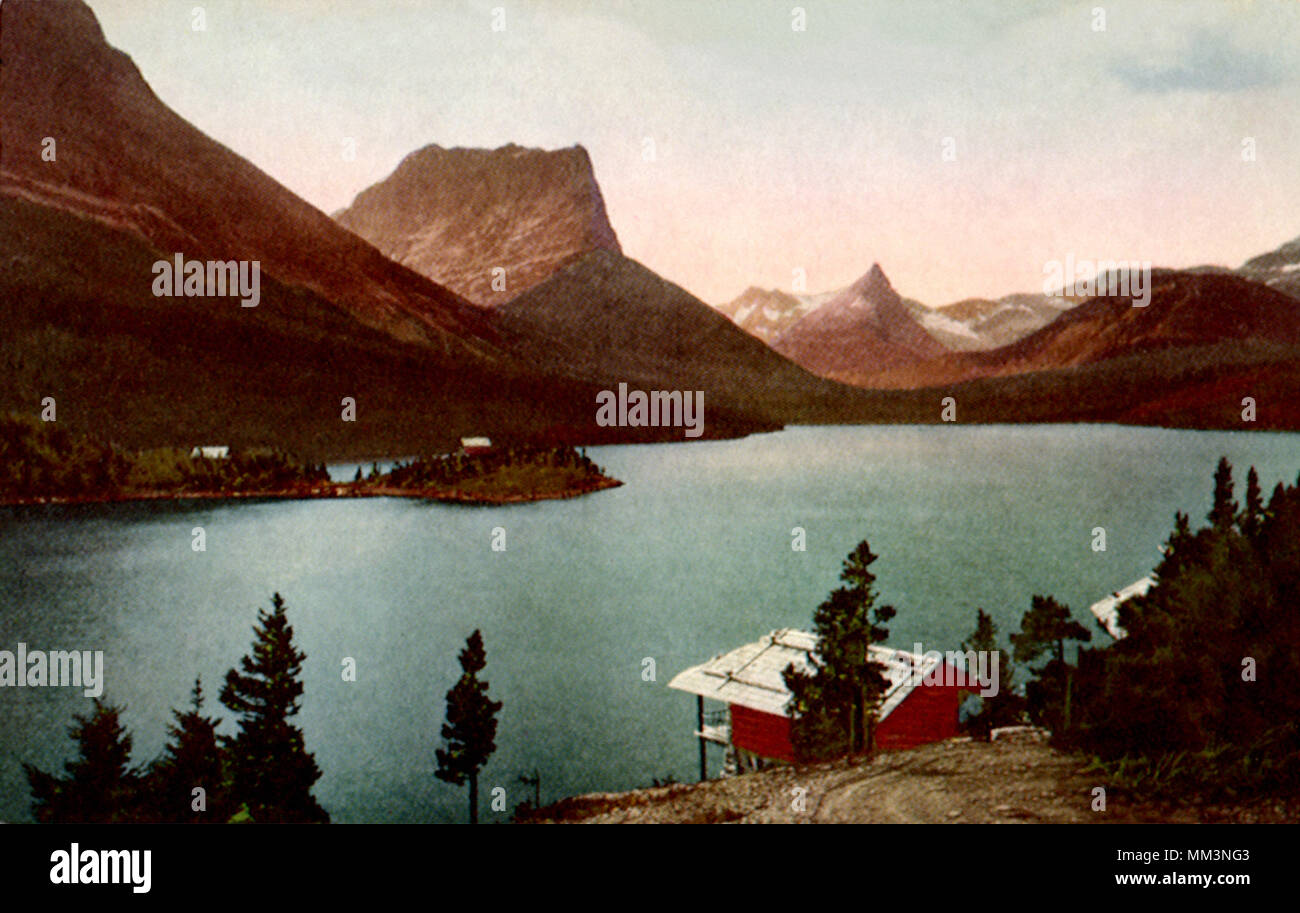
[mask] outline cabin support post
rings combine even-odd
[[[699,735],[699,778],[701,782],[707,780],[707,767],[706,740],[704,736],[704,696],[697,696],[697,731]]]

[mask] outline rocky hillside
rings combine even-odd
[[[339,224],[368,240],[390,258],[482,305],[494,307],[549,279],[570,257],[596,250],[620,252],[587,151],[580,146],[551,151],[509,145],[491,150],[427,146],[408,155],[388,178],[360,193],[349,207],[334,215]]]
[[[135,234],[165,253],[180,251],[189,259],[259,260],[262,272],[287,285],[300,286],[342,306],[355,318],[400,338],[430,343],[446,351],[491,352],[493,333],[479,311],[458,296],[391,261],[252,165],[189,124],[157,98],[129,57],[109,46],[91,9],[79,0],[55,3],[8,3],[2,8],[4,78],[0,86],[0,148],[0,193],[92,219],[107,228]],[[46,161],[44,137],[55,138],[54,161]]]

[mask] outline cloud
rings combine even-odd
[[[1239,92],[1259,88],[1272,88],[1284,80],[1284,72],[1268,59],[1241,49],[1229,36],[1202,30],[1194,33],[1172,59],[1163,60],[1139,59],[1135,56],[1129,56],[1112,65],[1112,74],[1135,92],[1158,94],[1174,92]]]

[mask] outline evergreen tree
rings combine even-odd
[[[68,731],[78,745],[78,757],[64,764],[65,776],[59,777],[27,764],[23,765],[32,792],[33,814],[39,823],[117,823],[138,820],[140,773],[129,765],[133,738],[120,722],[121,709],[95,699],[89,716],[74,716],[76,722]]]
[[[1091,640],[1091,632],[1073,619],[1068,608],[1051,597],[1035,595],[1031,601],[1031,607],[1022,618],[1021,631],[1010,636],[1014,651],[1014,657],[1017,662],[1033,663],[1046,654],[1052,659],[1063,663],[1065,659],[1065,643],[1069,640],[1087,642]]]
[[[312,754],[306,753],[302,732],[289,721],[299,712],[303,686],[299,679],[305,654],[295,648],[283,598],[275,592],[270,613],[259,610],[252,653],[242,658],[240,671],[228,670],[220,696],[221,702],[239,717],[239,732],[226,742],[233,803],[242,803],[249,817],[258,822],[324,823],[330,819],[310,792],[321,774]]]
[[[1255,468],[1251,466],[1248,472],[1243,515],[1241,519],[1241,529],[1249,538],[1255,538],[1259,533],[1263,522],[1264,507],[1258,474]]]
[[[873,749],[876,708],[887,686],[884,666],[870,659],[869,646],[885,641],[889,634],[885,624],[897,614],[891,605],[877,605],[874,589],[875,575],[868,569],[877,559],[865,539],[845,558],[839,578],[844,585],[834,590],[813,614],[817,645],[809,670],[800,670],[791,665],[782,674],[790,695],[791,740],[797,757],[803,761],[819,760]]]
[[[1026,703],[1031,720],[1058,733],[1068,731],[1072,724],[1073,687],[1075,667],[1065,661],[1065,643],[1070,640],[1086,642],[1091,640],[1091,632],[1073,619],[1068,608],[1053,598],[1035,595],[1031,601],[1031,607],[1022,618],[1021,631],[1011,636],[1015,660],[1029,665],[1047,656],[1047,663],[1036,670],[1035,679],[1026,685]]]
[[[226,822],[232,811],[225,800],[223,757],[216,732],[217,720],[201,715],[204,699],[200,680],[196,678],[191,698],[191,709],[185,712],[173,710],[174,722],[169,728],[170,739],[162,756],[154,765],[149,779],[151,813],[155,820],[174,823]],[[195,808],[198,798],[194,794],[195,787],[203,789],[202,808]]]
[[[1255,790],[1278,787],[1295,792],[1300,776],[1300,627],[1300,487],[1276,486],[1266,508],[1261,509],[1257,478],[1248,480],[1244,509],[1233,523],[1225,520],[1231,500],[1231,478],[1222,459],[1214,477],[1215,507],[1206,526],[1193,532],[1179,522],[1156,573],[1156,586],[1120,606],[1120,622],[1127,636],[1104,650],[1089,651],[1091,669],[1086,676],[1081,662],[1078,692],[1082,746],[1112,761],[1126,756],[1151,759],[1196,753],[1180,767],[1184,778],[1195,776],[1197,791],[1241,796]]]
[[[488,682],[478,677],[487,663],[481,631],[475,629],[458,658],[463,672],[457,682],[446,694],[446,721],[440,729],[444,747],[436,750],[437,778],[456,785],[469,784],[469,819],[471,824],[478,823],[478,774],[494,751],[498,723],[496,716],[503,704],[488,697]]]
[[[1215,530],[1224,531],[1231,528],[1237,520],[1238,507],[1233,498],[1234,487],[1231,464],[1226,457],[1221,457],[1214,475],[1214,486],[1213,505],[1208,517],[1211,525]]]
[[[998,654],[998,693],[990,697],[980,697],[981,712],[966,723],[973,737],[982,741],[988,741],[992,729],[1020,722],[1024,701],[1013,689],[1014,669],[1011,656],[999,647],[997,639],[997,628],[990,615],[977,607],[977,620],[975,630],[961,645],[963,652],[968,653]]]

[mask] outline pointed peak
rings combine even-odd
[[[852,284],[851,288],[856,294],[865,296],[886,291],[893,292],[892,285],[878,262],[872,264],[872,268]]]

